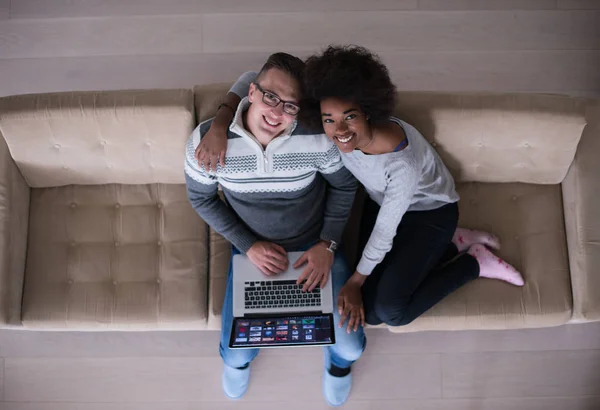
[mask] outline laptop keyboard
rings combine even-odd
[[[273,280],[275,281],[253,281],[245,282],[245,308],[250,309],[302,307],[312,307],[321,305],[321,296],[320,287],[317,286],[312,292],[302,292],[303,285],[297,285],[295,281]]]

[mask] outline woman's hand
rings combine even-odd
[[[224,168],[227,148],[227,132],[230,124],[234,117],[235,111],[241,100],[235,93],[229,92],[226,96],[224,103],[220,105],[208,131],[201,140],[195,151],[195,156],[201,169],[204,168],[208,173],[210,170],[216,171],[218,163]]]
[[[207,172],[211,171],[216,171],[218,163],[223,167],[225,166],[225,157],[227,149],[227,125],[220,124],[213,121],[209,130],[202,138],[196,149],[195,156],[201,169],[204,168]]]
[[[365,322],[364,305],[363,307],[361,288],[362,284],[366,278],[366,276],[356,272],[354,274],[342,288],[339,293],[338,298],[338,311],[341,317],[338,327],[342,328],[346,319],[348,319],[347,332],[348,334],[352,329],[356,332],[359,326],[364,326]]]

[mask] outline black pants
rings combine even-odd
[[[429,211],[407,212],[402,219],[393,242],[393,246],[382,261],[367,278],[362,288],[366,322],[372,325],[384,323],[394,326],[399,326],[408,324],[432,307],[453,291],[479,276],[479,266],[475,258],[467,254],[458,255],[458,250],[451,241],[458,223],[458,205],[454,203]],[[373,229],[380,207],[368,197],[364,206],[360,232],[359,249],[361,254]]]

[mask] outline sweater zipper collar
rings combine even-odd
[[[263,149],[262,145],[254,135],[244,128],[243,121],[243,114],[251,104],[246,96],[239,104],[233,120],[230,125],[229,130],[240,136],[252,145],[261,159],[258,162],[259,171],[262,173],[266,173],[273,172],[272,159],[273,153],[276,148],[291,137],[291,135],[297,124],[296,120],[281,136],[275,138]]]

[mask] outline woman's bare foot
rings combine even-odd
[[[480,277],[502,280],[517,286],[524,286],[524,281],[522,275],[512,266],[495,255],[483,245],[479,244],[475,244],[469,248],[467,253],[475,257],[479,264],[480,268]]]
[[[477,244],[481,244],[494,249],[500,249],[500,242],[498,237],[490,233],[482,231],[468,229],[457,227],[453,237],[452,241],[457,247],[459,252],[462,252],[468,249],[473,245]]]

